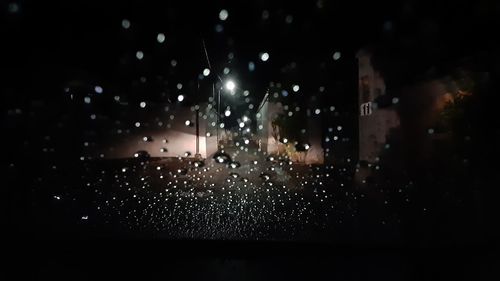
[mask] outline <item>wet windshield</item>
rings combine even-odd
[[[495,167],[488,162],[497,162],[498,125],[493,97],[498,70],[498,44],[493,37],[498,23],[498,4],[480,0],[452,8],[441,4],[410,1],[353,5],[336,1],[317,0],[298,3],[291,1],[220,1],[147,3],[143,1],[110,2],[102,1],[12,1],[2,5],[2,39],[5,80],[2,84],[4,159],[12,227],[16,233],[43,238],[139,237],[164,239],[309,241],[331,243],[411,245],[487,243],[498,234],[494,229]]]

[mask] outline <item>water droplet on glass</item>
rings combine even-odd
[[[223,21],[225,21],[228,17],[228,11],[224,9],[220,11],[219,14],[219,19]]]
[[[138,60],[142,60],[144,56],[144,53],[141,51],[137,51],[136,53],[136,57]]]
[[[166,37],[165,36],[163,33],[158,33],[157,38],[158,43],[162,43],[164,42]]]

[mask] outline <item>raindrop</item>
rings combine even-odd
[[[228,11],[224,9],[220,11],[219,14],[219,19],[223,21],[225,21],[228,17]]]
[[[143,52],[141,51],[137,51],[136,53],[136,57],[138,60],[142,60],[144,56]]]
[[[140,102],[140,106],[141,108],[145,108],[146,106],[146,102]]]
[[[203,71],[203,74],[205,77],[209,75],[210,74],[210,70],[207,68],[206,67]]]
[[[165,35],[162,33],[158,33],[157,38],[158,43],[163,43],[165,40]]]
[[[103,88],[99,86],[95,86],[94,88],[95,92],[99,94],[103,93]]]
[[[262,13],[262,18],[263,20],[267,20],[268,19],[270,15],[268,10],[264,10]]]
[[[228,167],[232,168],[233,169],[238,168],[242,165],[237,161],[231,161],[228,165]]]
[[[300,88],[299,85],[293,85],[293,88],[292,88],[294,92],[298,92]]]
[[[269,54],[266,52],[260,54],[260,59],[265,62],[269,59]]]
[[[134,152],[134,157],[140,159],[146,159],[150,158],[150,156],[148,152],[143,150],[140,150],[135,153]]]
[[[217,24],[215,27],[215,31],[218,33],[222,32],[223,30],[223,26],[221,24]]]
[[[122,27],[125,29],[126,29],[130,28],[130,24],[131,25],[129,20],[125,19],[123,19],[121,23]]]
[[[334,52],[333,57],[334,60],[336,61],[340,59],[341,55],[341,53],[337,51],[338,52]]]
[[[181,102],[184,100],[184,96],[183,95],[179,95],[177,98],[178,101]]]

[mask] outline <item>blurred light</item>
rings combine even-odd
[[[91,98],[89,97],[84,97],[84,101],[86,104],[90,104],[91,102]]]
[[[145,108],[146,107],[146,103],[145,102],[141,102],[140,105],[141,108]]]
[[[315,114],[318,114],[316,115],[320,114],[321,110],[319,109],[315,109]]]
[[[242,128],[246,125],[245,124],[244,122],[240,122],[239,125],[240,128]]]
[[[310,147],[310,145],[309,144],[305,144],[304,147],[307,151]]]
[[[135,125],[135,127],[140,127],[141,123],[140,122],[136,122]]]
[[[335,61],[340,59],[341,55],[341,53],[337,51],[338,52],[334,52],[333,57],[333,58]]]
[[[337,126],[337,130],[340,131],[342,130],[342,126]]]
[[[269,54],[265,52],[260,54],[260,59],[265,62],[266,61],[269,59]]]
[[[219,19],[223,21],[225,21],[228,17],[228,11],[224,9],[220,11],[219,14]]]
[[[158,43],[163,43],[165,40],[165,35],[163,33],[159,33],[157,36],[157,39]]]
[[[177,61],[174,59],[172,60],[171,61],[171,66],[174,67],[177,65]]]
[[[230,81],[227,81],[225,85],[226,89],[231,90],[229,91],[233,91],[234,90],[236,86],[234,82],[232,80],[228,80]]]
[[[217,24],[215,27],[216,32],[218,32],[219,33],[223,31],[223,26],[221,24]]]
[[[136,58],[140,60],[142,60],[144,56],[144,55],[142,51],[137,51],[136,54]]]
[[[399,102],[399,98],[397,97],[393,97],[392,99],[392,103],[395,104],[397,104]]]
[[[103,88],[99,86],[95,86],[94,88],[95,92],[99,94],[103,93]]]
[[[125,19],[123,19],[121,23],[122,27],[125,29],[126,29],[130,28],[130,24],[131,25],[129,20]]]
[[[293,16],[291,15],[287,15],[285,19],[285,21],[287,24],[291,24],[293,21]]]
[[[300,88],[299,85],[293,85],[293,88],[292,88],[294,92],[298,92]]]
[[[269,12],[268,10],[264,10],[262,13],[262,18],[263,20],[267,20],[269,17]]]
[[[179,95],[177,98],[178,101],[181,102],[184,100],[184,96],[183,95]]]
[[[176,87],[177,87],[177,89],[181,90],[183,86],[181,83],[178,83]]]
[[[190,126],[191,125],[191,121],[190,120],[186,120],[185,123],[186,126]]]
[[[255,66],[254,62],[250,61],[248,64],[248,68],[250,72],[254,71],[255,70]]]
[[[247,116],[243,116],[243,122],[247,122],[249,119]]]
[[[209,75],[210,74],[210,70],[207,68],[206,67],[203,71],[203,74],[205,77]]]
[[[226,67],[223,69],[223,73],[227,75],[228,73],[229,75],[230,69]]]
[[[286,138],[284,138],[283,141],[283,143],[288,143],[288,139]]]
[[[282,90],[282,95],[283,97],[287,97],[288,95],[288,91],[284,90]]]
[[[224,114],[225,114],[226,117],[229,117],[231,115],[231,111],[230,110],[226,110]]]

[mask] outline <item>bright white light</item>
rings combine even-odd
[[[339,59],[340,59],[341,55],[341,53],[337,51],[337,53],[336,51],[333,55],[333,58],[335,61]]]
[[[315,109],[315,114],[318,114],[316,115],[320,114],[321,110],[319,109]]]
[[[230,110],[226,110],[224,114],[225,114],[226,117],[229,117],[231,115],[231,111]]]
[[[158,43],[162,43],[164,42],[166,37],[165,36],[163,33],[159,33],[157,36],[157,39]]]
[[[250,141],[247,139],[246,140],[245,138],[244,143],[248,145]]]
[[[136,54],[136,58],[140,60],[142,60],[144,56],[144,55],[142,51],[137,51]]]
[[[342,126],[337,126],[337,130],[340,131],[342,130]]]
[[[305,144],[304,147],[307,151],[310,147],[308,144]]]
[[[234,82],[232,80],[228,80],[230,81],[227,81],[225,85],[226,89],[231,90],[229,91],[233,91],[234,90],[236,86]]]
[[[260,54],[260,59],[265,62],[266,61],[269,59],[269,54],[266,52]]]
[[[178,83],[176,87],[177,87],[177,89],[181,90],[183,86],[181,83]]]
[[[293,88],[292,88],[294,92],[298,92],[300,88],[299,85],[293,85]]]
[[[190,120],[186,120],[185,123],[186,126],[190,126],[191,122]]]
[[[90,97],[86,97],[85,96],[84,101],[86,104],[90,104],[91,102],[91,98]]]
[[[146,102],[141,102],[140,105],[141,108],[145,108],[146,106]]]
[[[184,96],[183,95],[179,95],[177,98],[178,101],[181,102],[184,100]]]
[[[140,125],[140,122],[136,122],[135,125],[135,127],[140,127],[141,123]]]
[[[223,21],[225,21],[228,17],[228,11],[224,9],[220,11],[219,15],[219,19]]]
[[[243,122],[247,122],[249,119],[247,116],[243,116]]]
[[[287,137],[286,139],[285,137],[283,140],[283,144],[284,142],[286,144],[288,141]]]
[[[239,125],[240,128],[243,128],[245,126],[244,122],[240,122]]]
[[[95,86],[94,90],[95,90],[96,93],[101,94],[103,92],[103,88],[99,86]]]
[[[203,74],[205,77],[209,75],[210,74],[210,70],[207,68],[206,67],[203,71]]]

